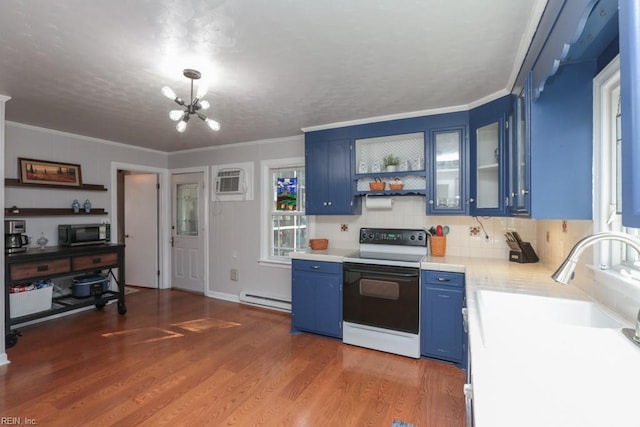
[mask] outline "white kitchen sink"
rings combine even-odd
[[[477,302],[481,320],[483,326],[496,325],[507,321],[514,326],[533,326],[544,327],[556,325],[562,325],[595,328],[621,328],[622,324],[617,321],[596,303],[589,301],[558,298],[485,290],[479,290],[476,294]]]

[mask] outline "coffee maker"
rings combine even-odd
[[[23,234],[26,230],[25,220],[5,220],[5,253],[9,254],[26,251],[29,243],[28,235]]]

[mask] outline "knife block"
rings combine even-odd
[[[519,248],[516,249],[512,248],[509,253],[509,261],[513,262],[522,263],[534,263],[540,261],[535,251],[530,243],[522,241],[518,243]]]

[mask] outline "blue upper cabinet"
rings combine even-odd
[[[620,42],[622,134],[622,222],[626,227],[640,227],[640,79],[640,3],[636,0],[620,0],[619,18]]]
[[[531,105],[531,217],[537,219],[592,219],[592,207],[593,109],[593,97],[592,82],[597,70],[595,59],[574,64],[563,65],[554,76],[547,80],[544,91]]]
[[[519,214],[525,213],[536,219],[592,219],[593,97],[593,79],[601,68],[617,53],[617,0],[550,0],[544,14],[551,10],[550,16],[544,17],[540,23],[551,22],[545,31],[537,31],[529,51],[531,58],[525,60],[524,70],[531,69],[526,78],[520,77],[525,83],[515,108],[515,135],[524,134],[524,152],[517,152],[521,147],[517,144],[512,154],[512,178],[519,179],[517,168],[524,163],[530,170],[530,185],[519,189],[514,183],[512,193],[512,212]],[[531,161],[526,161],[528,149]],[[529,147],[525,146],[529,137]],[[519,207],[524,202],[525,208]]]
[[[509,131],[509,120],[512,103],[511,96],[506,96],[470,110],[470,162],[471,166],[469,199],[470,214],[474,216],[503,216],[507,214],[508,194],[509,187],[507,177],[508,152],[507,147]]]
[[[359,207],[354,198],[354,190],[351,178],[351,166],[352,162],[351,149],[351,141],[347,139],[339,139],[335,140],[318,138],[313,134],[306,134],[305,139],[305,149],[306,215],[344,215],[359,213]]]
[[[431,125],[429,129],[426,153],[428,159],[427,182],[427,214],[440,215],[463,215],[469,213],[468,180],[469,161],[468,150],[468,128],[469,116],[468,112],[462,112],[433,116]]]

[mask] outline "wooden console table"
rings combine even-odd
[[[10,348],[17,343],[19,333],[10,326],[80,308],[94,305],[101,310],[110,300],[117,300],[119,314],[124,315],[127,311],[125,303],[125,271],[124,244],[102,244],[96,245],[73,247],[63,247],[29,248],[26,252],[11,254],[5,254],[5,332],[6,348]],[[56,278],[104,271],[108,269],[108,275],[113,277],[118,286],[118,291],[104,291],[101,295],[97,295],[87,298],[74,298],[70,296],[54,297],[51,309],[15,318],[10,318],[10,286],[17,284],[29,284],[35,280]],[[113,268],[117,268],[117,278],[113,272]]]

